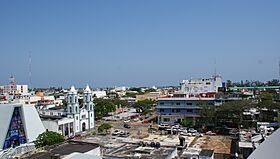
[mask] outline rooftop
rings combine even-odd
[[[23,157],[23,159],[39,159],[37,158],[44,159],[51,159],[51,156],[54,155],[58,154],[60,156],[65,156],[71,154],[75,152],[81,153],[85,153],[98,147],[100,146],[97,144],[81,142],[69,142],[64,144],[63,144],[53,148],[50,148],[44,151],[31,155],[32,156]]]

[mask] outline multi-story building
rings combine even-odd
[[[180,123],[182,119],[187,118],[194,118],[199,117],[199,110],[203,104],[207,104],[208,105],[213,106],[221,104],[222,101],[218,101],[213,98],[197,98],[194,97],[190,98],[159,98],[157,102],[157,105],[156,110],[158,114],[158,122],[161,123],[167,123],[171,124],[176,123]]]
[[[180,84],[181,88],[181,92],[189,94],[196,94],[216,92],[217,94],[219,86],[220,87],[222,87],[222,80],[221,76],[217,75],[213,75],[212,77],[208,78],[200,78],[187,80],[183,80]]]
[[[0,90],[2,94],[24,94],[28,93],[28,85],[20,85],[16,84],[15,79],[12,75],[10,78],[10,83],[8,85],[2,86]]]
[[[222,86],[222,81],[221,76],[215,75],[210,78],[202,78],[198,79],[184,80],[180,83],[181,89],[180,91],[174,93],[171,97],[163,98],[158,98],[156,110],[158,114],[158,123],[179,123],[182,119],[187,118],[195,118],[199,117],[199,110],[201,109],[201,105],[216,106],[221,104],[225,101],[222,99],[216,99],[216,95],[218,92],[218,88]]]

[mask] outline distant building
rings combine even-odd
[[[10,83],[7,85],[1,87],[0,89],[0,93],[5,94],[24,94],[28,93],[28,85],[20,85],[16,84],[14,76],[11,76],[10,79]]]
[[[96,90],[97,91],[92,91],[92,95],[97,98],[103,98],[107,96],[106,91],[102,91]]]
[[[136,95],[136,101],[147,100],[156,100],[161,97],[163,96],[161,92],[150,92],[150,93],[138,95]]]
[[[22,144],[29,143],[35,141],[39,134],[45,132],[45,129],[35,108],[33,105],[19,104],[0,104],[0,150],[18,146]]]
[[[187,80],[183,80],[180,84],[181,88],[181,92],[189,94],[199,94],[203,93],[218,92],[218,88],[223,86],[222,80],[221,76],[217,75],[215,75],[209,78],[200,78]]]

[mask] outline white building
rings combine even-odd
[[[0,150],[18,146],[22,144],[29,143],[35,141],[39,134],[45,132],[45,129],[35,108],[33,105],[19,104],[0,104]]]
[[[88,85],[87,87],[86,87],[83,94],[83,103],[80,108],[80,105],[78,101],[78,94],[76,89],[75,89],[73,85],[67,95],[67,106],[66,110],[60,109],[62,110],[43,110],[39,112],[42,116],[42,120],[45,127],[47,129],[51,131],[57,132],[65,136],[70,136],[81,133],[82,132],[90,130],[94,128],[94,107],[92,93]]]
[[[8,85],[2,86],[0,90],[2,91],[0,93],[5,94],[24,94],[28,93],[28,85],[20,85],[16,84],[15,79],[12,75],[10,78],[10,83]]]
[[[188,94],[194,94],[209,93],[218,92],[218,88],[221,87],[222,87],[222,80],[221,76],[217,75],[215,75],[210,78],[200,78],[196,79],[184,80],[180,83],[181,89],[182,92]]]
[[[69,118],[63,117],[64,118],[58,117],[54,119],[47,118],[49,119],[47,119],[41,118],[43,124],[45,128],[49,131],[51,131],[59,133],[64,136],[69,137],[75,135],[74,130],[74,120],[73,118]]]
[[[97,91],[92,91],[92,95],[96,97],[97,98],[103,98],[107,96],[106,91],[102,91],[96,90]]]
[[[77,90],[76,91],[73,85],[68,93],[67,100],[68,105],[67,106],[67,111],[68,115],[66,115],[70,118],[74,118],[74,132],[79,132],[89,130],[94,128],[94,107],[92,93],[88,85],[84,91],[83,98],[83,106],[80,110],[79,106]]]

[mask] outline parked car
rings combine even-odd
[[[111,134],[114,136],[116,136],[120,134],[121,132],[121,131],[117,129]]]
[[[193,133],[197,133],[197,130],[193,129],[195,128],[190,128],[189,127],[188,132]]]
[[[138,122],[139,120],[139,118],[134,118],[133,120],[134,122]]]
[[[124,124],[124,128],[130,129],[132,127],[130,125],[126,124]]]
[[[209,135],[215,135],[217,134],[211,131],[208,131],[204,134]]]
[[[131,121],[129,120],[124,120],[124,123],[129,123]]]
[[[158,126],[159,128],[157,129],[162,130],[167,130],[165,129],[170,128],[169,124],[162,124]]]

